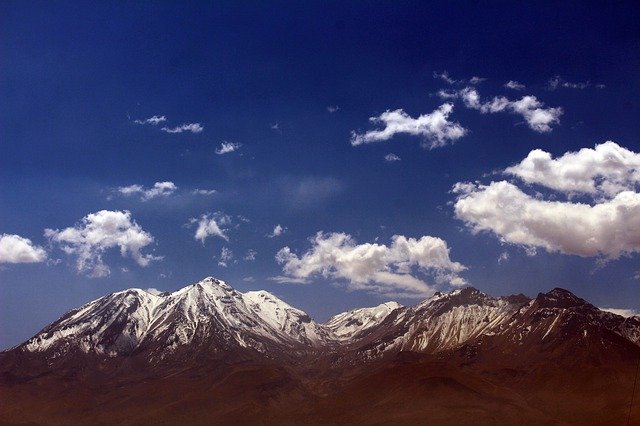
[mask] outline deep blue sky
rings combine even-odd
[[[281,284],[268,279],[284,273],[273,257],[285,245],[299,255],[312,247],[308,239],[319,231],[348,233],[359,243],[389,244],[392,235],[439,237],[448,243],[451,258],[469,268],[461,275],[472,285],[492,295],[523,293],[532,296],[560,285],[600,306],[640,310],[640,242],[636,241],[636,252],[600,266],[597,258],[537,250],[535,257],[487,232],[475,235],[454,215],[452,187],[456,182],[501,180],[487,174],[519,162],[537,147],[556,156],[611,140],[632,151],[640,153],[640,11],[636,2],[521,2],[374,2],[255,2],[56,2],[4,1],[0,5],[0,234],[18,235],[47,250],[48,262],[0,264],[0,348],[21,342],[71,308],[108,293],[130,287],[173,290],[212,274],[240,290],[267,289],[320,321],[349,308],[379,304],[387,298],[367,291],[348,291],[344,280],[314,276],[310,284]],[[515,100],[533,94],[547,107],[561,107],[565,111],[550,133],[533,132],[517,114],[482,114],[456,101],[450,119],[462,125],[469,133],[444,147],[430,150],[421,147],[422,137],[402,133],[384,141],[352,147],[350,133],[377,129],[367,118],[400,108],[412,117],[430,113],[443,103],[436,92],[465,88],[465,83],[451,85],[433,75],[446,70],[453,79],[487,78],[476,87],[485,100],[501,94]],[[103,210],[129,210],[136,223],[155,238],[142,252],[165,257],[143,268],[111,247],[103,256],[112,273],[103,279],[76,272],[75,258],[43,235],[46,228],[61,230],[79,223],[85,215]],[[212,235],[203,243],[194,239],[195,228],[184,225],[210,211],[229,215],[228,242]],[[147,188],[160,181],[172,181],[179,189],[172,195],[145,200],[118,195],[117,188],[138,184]],[[205,131],[170,134],[159,128],[199,122]],[[548,81],[555,76],[568,83],[590,82],[587,87],[550,89]],[[222,246],[232,249],[236,263],[217,265]],[[223,140],[242,145],[233,153],[215,155]],[[157,126],[134,123],[156,115],[168,120]],[[277,223],[288,229],[278,238],[266,238]],[[502,87],[510,79],[527,86],[519,92]],[[195,188],[218,190],[213,196],[191,195]],[[257,251],[255,261],[242,260],[249,249]],[[399,155],[401,161],[385,162],[388,153]],[[497,258],[506,251],[510,259],[499,264]]]

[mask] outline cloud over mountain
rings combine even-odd
[[[92,277],[104,277],[110,275],[110,269],[103,260],[103,254],[109,249],[118,247],[122,257],[131,257],[139,266],[146,267],[152,261],[161,259],[161,257],[141,253],[142,249],[154,242],[153,236],[144,230],[133,220],[129,211],[116,211],[103,210],[86,215],[77,225],[60,230],[46,229],[45,236],[49,238],[52,243],[58,245],[65,253],[76,257],[76,268],[79,273],[85,273]]]
[[[390,246],[376,243],[357,244],[353,236],[343,233],[327,233],[319,232],[309,239],[312,245],[310,249],[300,256],[293,253],[289,247],[282,248],[276,255],[277,262],[283,265],[283,276],[273,278],[279,282],[307,283],[314,276],[319,276],[346,281],[348,289],[388,295],[401,295],[407,297],[421,297],[432,294],[434,285],[415,276],[426,275],[434,279],[439,284],[457,286],[467,284],[458,274],[467,268],[463,265],[450,259],[447,243],[439,238],[426,236],[416,239],[398,235],[393,236]]]

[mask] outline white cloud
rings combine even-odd
[[[283,227],[279,224],[277,224],[271,233],[267,235],[267,237],[272,238],[278,237],[279,236],[286,232],[287,228],[285,227]]]
[[[59,230],[45,229],[45,236],[49,238],[52,243],[58,244],[66,254],[76,256],[76,268],[79,273],[87,273],[91,277],[104,277],[110,275],[110,269],[104,262],[102,257],[105,251],[112,248],[119,248],[122,257],[130,257],[139,265],[143,267],[148,266],[150,262],[162,258],[149,255],[142,254],[141,250],[155,241],[152,235],[145,231],[132,219],[130,211],[115,211],[101,210],[101,211],[87,215],[75,226]]]
[[[231,224],[231,217],[220,212],[217,212],[213,214],[204,214],[199,218],[190,218],[190,224],[197,224],[197,228],[194,237],[196,240],[200,240],[204,244],[205,239],[211,236],[217,236],[229,242],[229,239],[225,232],[227,230],[222,227]]]
[[[506,88],[508,88],[514,90],[522,90],[526,88],[526,86],[518,81],[511,80],[504,84],[505,89]]]
[[[340,110],[340,107],[337,105],[333,105],[335,106],[329,106],[327,107],[327,111],[330,113],[334,113]]]
[[[253,276],[249,276],[242,279],[245,282],[255,282],[255,278]]]
[[[233,152],[239,149],[242,145],[239,143],[227,142],[225,141],[221,143],[220,147],[215,150],[215,154],[222,155]]]
[[[551,90],[556,90],[557,88],[584,89],[590,86],[590,82],[571,82],[567,81],[559,76],[555,76],[548,80],[548,88]]]
[[[401,158],[397,155],[393,153],[386,154],[384,158],[386,162],[390,162],[401,161]]]
[[[256,259],[257,251],[253,250],[254,249],[249,249],[244,257],[244,260],[247,261],[253,261]]]
[[[354,146],[388,140],[397,134],[403,133],[415,136],[421,136],[425,139],[423,146],[430,149],[441,147],[464,136],[468,132],[459,123],[448,121],[449,116],[453,110],[453,104],[445,103],[429,114],[424,114],[415,119],[411,117],[401,109],[392,111],[388,110],[377,117],[372,117],[368,119],[374,124],[381,124],[385,127],[380,130],[372,130],[359,134],[352,130],[351,144]]]
[[[632,309],[620,308],[608,308],[606,307],[602,308],[598,308],[603,311],[608,312],[625,317],[640,316],[640,311]]]
[[[273,124],[270,124],[270,128],[273,130],[278,131],[280,130],[279,125],[279,123],[277,122]]]
[[[576,152],[569,152],[555,159],[549,153],[539,149],[531,151],[526,158],[516,165],[507,168],[504,172],[515,176],[530,184],[537,184],[558,191],[569,194],[587,194],[600,197],[611,197],[625,190],[634,191],[640,184],[640,153],[635,153],[618,145],[614,142],[609,141],[602,144],[596,145],[594,149],[584,148]]]
[[[164,292],[155,288],[148,288],[143,291],[145,291],[153,295],[158,295]]]
[[[159,116],[155,115],[151,117],[146,119],[142,119],[142,120],[138,119],[134,120],[134,123],[142,125],[149,124],[154,125],[158,125],[159,123],[166,122],[167,118],[163,115],[164,116]]]
[[[218,192],[214,189],[194,189],[192,192],[193,195],[201,195],[208,196],[213,195]]]
[[[541,247],[550,252],[559,252],[587,257],[592,256],[603,256],[609,258],[616,258],[624,254],[640,251],[640,194],[628,191],[619,194],[611,200],[594,206],[578,203],[539,200],[526,194],[508,181],[492,182],[489,186],[477,185],[474,190],[460,193],[455,205],[456,216],[463,221],[475,232],[490,231],[498,235],[504,242],[531,247]]]
[[[533,256],[537,248],[585,257],[597,257],[602,262],[640,252],[640,155],[609,141],[592,149],[585,148],[575,152],[569,152],[555,159],[548,153],[541,150],[534,150],[521,162],[506,169],[504,173],[516,176],[526,184],[535,184],[544,188],[546,195],[539,192],[529,195],[513,183],[505,181],[491,182],[488,186],[477,183],[457,183],[451,191],[458,195],[454,207],[456,216],[464,222],[474,232],[486,231],[496,234],[502,241],[524,247]],[[568,195],[567,201],[557,200],[557,193]],[[580,202],[571,201],[576,194],[580,196]]]
[[[140,195],[142,201],[146,201],[158,197],[171,195],[177,190],[177,186],[172,182],[168,181],[166,182],[156,182],[152,188],[145,189],[142,185],[138,185],[136,184],[124,187],[118,187],[116,191],[125,196]]]
[[[466,285],[466,281],[457,274],[466,269],[461,263],[451,261],[446,242],[439,238],[424,236],[418,239],[395,235],[390,246],[373,243],[358,244],[350,235],[343,233],[327,233],[319,232],[309,239],[313,247],[300,257],[293,253],[289,247],[282,248],[276,255],[276,261],[283,266],[283,275],[272,279],[284,283],[308,283],[312,277],[317,276],[333,279],[345,280],[349,290],[364,290],[369,292],[388,295],[393,294],[407,296],[424,297],[433,293],[433,286],[414,275],[420,274],[432,276],[438,284],[448,284],[454,286]]]
[[[169,133],[181,133],[185,132],[198,133],[202,132],[205,128],[199,123],[186,123],[172,128],[164,127],[160,129],[163,131]]]
[[[467,87],[458,91],[441,91],[437,94],[444,99],[449,99],[460,98],[467,108],[478,110],[482,113],[495,113],[507,111],[522,116],[532,130],[541,133],[546,133],[552,130],[551,126],[560,122],[560,116],[564,113],[561,107],[547,107],[534,96],[523,96],[520,100],[513,101],[503,96],[495,97],[490,101],[482,102],[478,92],[475,88]]]
[[[218,264],[218,266],[224,267],[226,268],[231,260],[233,260],[233,253],[229,248],[225,247],[223,247],[220,254]]]
[[[47,260],[47,255],[44,249],[41,247],[34,245],[30,239],[24,238],[18,235],[10,234],[2,234],[0,237],[0,263],[10,263],[14,264],[19,263],[39,263]]]
[[[600,84],[596,84],[595,87],[598,89],[602,89],[606,88],[606,85],[604,84],[598,83]]]

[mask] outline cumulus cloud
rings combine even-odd
[[[201,195],[208,196],[213,195],[218,192],[214,189],[194,189],[192,192],[193,195]]]
[[[533,130],[540,133],[546,133],[552,130],[551,126],[560,122],[560,117],[563,113],[562,107],[547,107],[534,96],[523,96],[520,100],[513,101],[503,96],[496,96],[491,101],[482,102],[480,95],[476,89],[471,87],[467,87],[458,91],[447,91],[443,90],[437,93],[442,99],[453,99],[457,98],[462,99],[464,105],[468,108],[477,110],[484,114],[488,113],[509,112],[519,115],[524,119],[529,127]]]
[[[526,86],[518,81],[510,80],[504,84],[504,87],[507,88],[514,90],[522,90],[526,88]]]
[[[626,190],[636,190],[640,184],[640,153],[635,153],[609,140],[592,148],[584,148],[576,152],[569,152],[555,159],[549,153],[539,149],[531,151],[526,158],[516,165],[507,168],[504,172],[515,176],[530,184],[537,184],[558,191],[569,194],[586,194],[602,197],[610,197]]]
[[[580,89],[584,89],[590,86],[590,81],[584,82],[570,82],[564,79],[559,76],[555,76],[550,78],[547,85],[550,90],[555,90],[559,88]]]
[[[220,147],[215,150],[216,155],[222,155],[233,152],[239,149],[242,145],[239,143],[227,142],[225,141],[221,143]]]
[[[567,194],[579,193],[592,200],[579,202],[556,200],[553,192],[545,200],[545,194],[540,193],[529,195],[513,183],[506,181],[491,182],[488,186],[477,183],[457,183],[451,191],[458,195],[454,206],[455,214],[474,232],[491,232],[505,242],[521,246],[530,251],[541,248],[551,252],[557,252],[585,257],[597,257],[605,261],[640,252],[640,195],[637,190],[640,179],[637,166],[638,155],[610,141],[593,149],[585,149],[564,155],[554,160],[550,155],[539,150],[532,151],[527,158],[520,163],[506,169],[505,173],[517,176],[525,183],[535,183],[549,190]]]
[[[372,117],[368,119],[374,124],[382,124],[384,128],[377,130],[371,130],[364,133],[358,133],[352,130],[351,142],[353,146],[389,140],[397,134],[406,134],[424,137],[423,147],[430,149],[444,146],[464,136],[468,131],[458,123],[449,121],[449,117],[453,110],[453,104],[445,103],[431,113],[421,115],[415,119],[411,117],[401,109],[388,110],[377,117]]]
[[[52,244],[59,245],[65,253],[76,257],[76,268],[79,273],[85,273],[92,277],[104,277],[110,275],[110,270],[103,260],[103,254],[109,249],[118,247],[122,257],[130,257],[139,265],[143,267],[148,266],[150,262],[162,258],[146,254],[141,254],[141,250],[155,241],[152,235],[145,231],[132,219],[130,211],[117,211],[101,210],[101,211],[87,215],[77,225],[60,230],[45,229],[45,236],[49,238]]]
[[[0,263],[10,263],[14,264],[19,263],[38,263],[43,262],[48,258],[44,248],[34,245],[30,239],[13,234],[2,234],[0,237]]]
[[[220,254],[218,264],[218,266],[224,267],[226,268],[231,260],[233,260],[233,253],[229,248],[225,247],[223,247]]]
[[[172,128],[166,127],[161,128],[162,131],[173,134],[178,133],[189,132],[194,133],[198,133],[203,132],[204,128],[200,123],[186,123]]]
[[[267,235],[267,237],[272,238],[278,237],[279,236],[286,232],[287,228],[283,227],[279,224],[277,224],[271,233]]]
[[[401,159],[399,156],[393,153],[386,154],[384,158],[386,162],[391,162],[400,161]]]
[[[151,117],[146,119],[138,119],[134,120],[134,123],[142,125],[149,124],[153,125],[157,125],[160,123],[168,121],[166,120],[168,119],[164,116],[159,116],[155,115]]]
[[[118,187],[116,191],[125,196],[139,195],[142,201],[147,201],[154,198],[164,196],[168,196],[172,194],[177,190],[177,186],[173,182],[168,181],[164,182],[156,182],[153,187],[145,189],[142,185],[136,184],[124,187]]]
[[[343,233],[327,233],[319,232],[309,240],[313,246],[301,256],[294,254],[288,246],[278,251],[276,261],[283,266],[283,275],[272,278],[276,281],[286,283],[308,283],[312,277],[317,276],[346,281],[348,290],[362,290],[378,294],[423,297],[431,295],[435,287],[415,275],[426,275],[432,277],[440,285],[462,286],[467,282],[458,275],[467,267],[450,259],[448,246],[444,240],[429,236],[424,236],[419,239],[409,238],[399,235],[393,236],[390,246],[374,243],[357,244],[350,235]]]
[[[625,317],[640,316],[640,311],[632,309],[618,308],[610,308],[606,307],[602,308],[598,308],[603,311],[608,312]]]
[[[190,218],[190,224],[197,224],[197,228],[194,237],[196,240],[200,240],[204,244],[205,239],[211,236],[215,236],[224,239],[225,241],[229,241],[226,231],[223,227],[231,224],[231,217],[220,212],[218,212],[211,214],[204,214],[199,218]]]

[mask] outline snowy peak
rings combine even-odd
[[[223,281],[208,277],[203,280],[170,293],[154,295],[139,289],[128,289],[98,299],[70,312],[54,323],[44,329],[20,347],[29,352],[53,352],[56,358],[75,350],[109,356],[125,355],[137,350],[148,351],[152,358],[164,358],[167,354],[191,344],[214,352],[247,347],[259,352],[266,352],[270,346],[295,346],[314,347],[327,340],[328,333],[301,310],[292,307],[266,291],[241,293]]]
[[[369,308],[362,308],[339,314],[331,318],[324,324],[334,335],[339,340],[345,340],[358,338],[363,336],[369,330],[380,325],[391,313],[404,307],[396,302],[387,302],[375,307]]]
[[[139,289],[130,289],[108,295],[69,312],[15,350],[32,354],[42,353],[46,359],[69,359],[71,354],[93,354],[103,358],[140,355],[150,363],[167,359],[188,359],[196,354],[204,356],[261,357],[297,356],[303,354],[324,354],[359,362],[405,351],[431,353],[455,350],[465,345],[474,345],[487,339],[500,339],[510,345],[536,345],[554,341],[567,341],[569,335],[576,342],[599,335],[603,329],[614,333],[635,345],[640,344],[640,317],[625,318],[602,311],[566,290],[558,288],[538,295],[534,301],[523,295],[491,297],[472,287],[463,288],[445,294],[439,293],[411,308],[406,308],[395,302],[386,302],[374,307],[357,309],[336,315],[324,324],[317,324],[303,311],[291,306],[267,291],[239,292],[223,281],[210,277],[176,291],[154,295]]]

